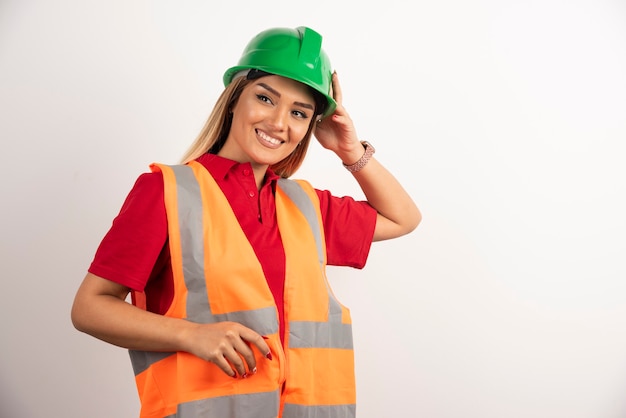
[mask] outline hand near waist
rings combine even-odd
[[[195,324],[186,331],[182,339],[188,347],[183,347],[185,351],[190,353],[204,360],[212,362],[228,375],[234,378],[240,377],[244,378],[256,373],[257,366],[255,356],[253,351],[254,347],[268,359],[272,359],[269,346],[265,342],[263,337],[251,329],[235,322],[221,322],[210,324]]]

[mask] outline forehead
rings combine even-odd
[[[314,102],[313,94],[308,86],[302,83],[292,79],[276,75],[269,75],[256,79],[250,86],[258,86],[262,88],[267,89],[282,96],[294,96],[300,101],[305,100],[312,103]]]

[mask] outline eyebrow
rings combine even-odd
[[[261,82],[257,85],[261,86],[280,98],[281,94],[277,91],[268,85],[262,82]],[[310,104],[306,103],[298,102],[294,102],[294,104],[298,105],[305,108],[312,110],[314,110],[314,106]]]

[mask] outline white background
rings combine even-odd
[[[398,1],[236,2],[115,0],[0,0],[0,194],[1,198],[0,417],[42,417],[101,418],[137,416],[138,402],[127,351],[75,331],[68,317],[72,300],[98,245],[138,175],[153,161],[175,163],[194,138],[222,89],[221,73],[236,62],[248,39],[266,27],[309,25],[324,35],[325,48],[340,76],[347,106],[362,137],[377,146],[377,158],[399,178],[423,210],[424,220],[416,232],[394,241],[375,243],[365,270],[329,269],[335,292],[354,314],[359,417],[494,418],[616,418],[626,416],[626,163],[626,2],[615,0],[482,0]],[[313,142],[307,161],[295,177],[305,177],[318,187],[360,198],[359,188],[337,159]]]

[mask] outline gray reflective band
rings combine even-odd
[[[343,349],[353,349],[352,328],[350,324],[331,322],[290,321],[290,335],[289,344],[290,348],[313,348],[317,347]]]
[[[175,174],[177,197],[178,217],[182,254],[183,273],[186,286],[188,290],[187,311],[187,317],[190,321],[206,323],[213,322],[210,309],[204,274],[204,242],[202,233],[197,233],[203,231],[202,214],[202,203],[199,185],[191,167],[184,165],[171,166]]]
[[[324,259],[321,232],[321,228],[318,221],[317,213],[309,196],[300,185],[296,181],[282,178],[277,181],[280,187],[294,203],[306,218],[314,237],[318,253],[318,257],[322,270],[324,270]],[[337,323],[341,324],[342,320],[342,309],[340,305],[333,295],[328,283],[326,283],[327,290],[329,298],[329,303],[328,322]]]
[[[227,396],[203,399],[179,404],[177,413],[166,418],[245,418],[277,418],[279,409],[279,395],[278,391]]]
[[[221,322],[228,321],[237,322],[249,328],[253,329],[258,333],[262,335],[270,335],[278,332],[278,324],[276,316],[276,308],[272,306],[272,307],[246,311],[239,311],[222,314],[216,314],[212,315],[212,322]]]
[[[342,405],[326,405],[314,406],[290,404],[285,404],[283,411],[283,418],[317,418],[321,417],[328,418],[352,418],[356,416],[356,405],[352,404]]]
[[[135,377],[147,369],[153,364],[176,353],[172,352],[149,352],[145,351],[129,350],[130,357]]]

